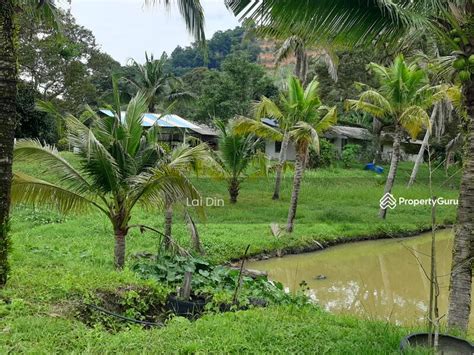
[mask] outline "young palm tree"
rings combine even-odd
[[[208,144],[202,143],[192,147],[187,144],[182,144],[174,149],[163,158],[171,168],[175,169],[185,175],[191,172],[198,173],[204,170],[215,169],[216,164],[210,152]],[[164,234],[166,238],[165,243],[165,247],[169,248],[171,244],[173,216],[173,201],[165,196]],[[186,201],[178,201],[183,203]]]
[[[319,135],[333,125],[337,119],[336,107],[330,108],[322,105],[318,95],[318,83],[315,79],[304,89],[300,79],[290,75],[285,93],[281,95],[278,104],[264,97],[257,105],[256,120],[243,117],[239,118],[234,126],[237,133],[251,133],[267,138],[280,139],[286,134],[295,146],[297,155],[296,159],[292,193],[286,229],[288,233],[293,231],[300,189],[309,151],[311,145],[319,153]],[[269,116],[275,118],[280,122],[284,133],[268,126],[261,122],[260,118]]]
[[[125,243],[132,211],[137,204],[148,207],[163,206],[165,200],[178,201],[184,198],[198,198],[199,194],[179,168],[180,163],[166,158],[158,141],[157,127],[152,127],[146,132],[142,125],[143,115],[146,111],[146,96],[140,92],[128,104],[125,116],[121,115],[120,110],[116,110],[113,117],[102,118],[95,116],[90,128],[73,116],[69,116],[65,119],[71,145],[78,149],[81,160],[78,169],[72,165],[58,153],[54,147],[43,145],[33,140],[22,140],[17,143],[14,150],[14,158],[18,160],[41,162],[59,177],[56,182],[50,182],[18,172],[14,173],[12,189],[12,201],[18,203],[42,204],[56,207],[63,212],[82,212],[94,208],[105,214],[111,222],[115,238],[115,266],[119,269],[123,269],[125,258]],[[116,102],[120,108],[118,93],[115,89]]]
[[[393,43],[400,40],[408,31],[423,33],[429,32],[437,35],[444,44],[449,44],[462,58],[470,58],[474,53],[474,32],[472,26],[474,15],[474,3],[470,0],[443,1],[433,0],[402,1],[398,2],[371,0],[366,1],[322,0],[302,3],[298,0],[267,0],[249,8],[250,0],[225,0],[236,14],[244,14],[244,18],[251,18],[257,23],[264,23],[267,28],[277,27],[289,35],[304,35],[315,44],[323,38],[350,46],[359,45],[371,46],[377,44]],[[460,192],[457,225],[453,250],[453,259],[450,283],[450,296],[448,316],[448,325],[467,331],[470,313],[472,272],[474,261],[474,245],[472,236],[474,232],[474,197],[473,190],[474,176],[474,74],[463,83],[463,103],[467,111],[468,132],[466,139],[465,161]],[[458,41],[448,38],[454,29],[460,35]]]
[[[370,68],[378,78],[380,83],[380,88],[376,90],[369,88],[361,94],[358,100],[347,100],[347,108],[368,113],[384,122],[384,125],[394,125],[393,148],[390,167],[383,195],[392,191],[401,154],[400,147],[403,131],[408,132],[414,140],[424,127],[430,130],[430,119],[426,110],[430,108],[436,100],[440,100],[442,92],[440,87],[430,85],[425,71],[419,68],[414,64],[408,64],[402,55],[398,55],[390,67],[385,67],[374,63],[370,63]],[[387,209],[381,208],[379,214],[382,219],[386,218]]]
[[[145,63],[141,64],[132,59],[131,66],[133,69],[133,77],[125,79],[131,83],[136,90],[145,92],[147,99],[148,112],[155,112],[157,104],[170,103],[176,100],[194,97],[191,93],[181,90],[182,84],[181,80],[170,73],[166,72],[165,67],[167,57],[165,53],[158,59],[154,59],[153,55],[149,56],[145,52]]]
[[[0,73],[0,97],[2,97],[2,104],[0,108],[0,150],[0,288],[6,283],[9,269],[8,262],[8,251],[9,247],[8,232],[8,227],[10,200],[10,192],[12,177],[12,160],[14,140],[16,101],[16,89],[18,77],[17,68],[17,45],[15,37],[16,12],[25,11],[29,13],[31,19],[45,21],[55,24],[55,11],[54,0],[1,0],[0,5],[0,60],[3,64]],[[176,0],[180,11],[185,21],[187,29],[192,33],[197,40],[201,42],[205,41],[203,10],[199,0]],[[161,1],[170,6],[171,0],[146,0],[145,3],[154,4]]]
[[[233,130],[233,121],[226,126],[224,122],[216,119],[215,124],[220,132],[218,144],[219,149],[216,154],[215,160],[219,167],[216,171],[218,176],[224,177],[227,180],[230,203],[236,204],[242,182],[252,175],[265,175],[267,172],[268,164],[265,156],[257,151],[259,141],[253,134],[238,134]]]

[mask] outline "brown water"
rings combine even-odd
[[[311,298],[329,311],[339,313],[348,313],[371,319],[380,319],[407,325],[423,324],[427,309],[429,293],[429,282],[422,269],[424,268],[429,275],[431,234],[427,233],[413,238],[358,242],[332,247],[322,251],[246,263],[246,268],[267,271],[270,279],[280,281],[291,290],[298,289],[300,282],[304,280],[309,285]],[[453,233],[451,229],[437,232],[437,265],[441,294],[439,298],[440,314],[445,314],[447,307],[447,302]],[[474,316],[470,316],[471,331],[473,330]],[[324,275],[327,279],[317,280],[317,275]],[[413,254],[420,260],[421,266]]]

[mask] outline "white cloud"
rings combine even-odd
[[[144,1],[138,0],[75,0],[69,5],[63,1],[62,7],[70,8],[78,23],[93,31],[97,41],[103,50],[124,64],[128,58],[143,60],[145,51],[153,53],[158,56],[164,51],[170,53],[178,45],[185,46],[190,44],[193,39],[186,30],[185,25],[176,7],[172,6],[168,12],[162,4],[151,7],[144,6]],[[238,21],[224,5],[224,0],[201,0],[205,13],[206,35],[209,39],[215,31],[233,28],[238,25]]]

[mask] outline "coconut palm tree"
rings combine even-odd
[[[308,78],[307,77],[308,64],[310,57],[308,53],[308,49],[304,39],[293,34],[292,36],[286,37],[281,44],[275,54],[275,62],[278,66],[282,62],[290,57],[290,55],[294,55],[296,59],[294,74],[304,83],[306,83]],[[313,48],[318,54],[316,58],[324,62],[327,67],[328,73],[334,81],[338,80],[337,72],[338,58],[336,54],[328,47],[317,46]]]
[[[300,189],[310,146],[319,152],[319,135],[336,123],[337,117],[336,107],[330,108],[323,106],[318,95],[318,83],[315,79],[309,83],[305,89],[299,78],[290,75],[285,92],[281,94],[279,102],[276,103],[267,98],[263,98],[256,106],[256,119],[241,117],[235,122],[235,131],[239,133],[252,133],[267,138],[280,139],[287,133],[290,142],[294,144],[296,149],[295,173],[286,229],[287,232],[293,232]],[[275,118],[282,124],[283,133],[279,130],[265,125],[260,119],[269,116]]]
[[[219,131],[218,150],[215,156],[215,160],[218,166],[216,170],[217,176],[222,177],[227,181],[230,200],[231,205],[237,202],[242,182],[252,176],[267,175],[268,163],[264,154],[258,151],[259,140],[252,134],[237,134],[234,130],[233,121],[226,125],[222,120],[216,120],[215,124]]]
[[[8,262],[8,251],[9,247],[8,230],[10,199],[10,192],[12,177],[12,161],[14,140],[16,101],[16,89],[18,77],[17,68],[17,45],[15,38],[16,13],[20,11],[28,12],[32,20],[46,21],[54,25],[55,21],[56,8],[53,0],[1,0],[0,5],[0,60],[3,64],[0,73],[0,94],[3,103],[0,108],[0,154],[0,288],[6,283],[9,269]],[[179,10],[185,21],[187,28],[201,44],[205,39],[203,10],[199,0],[176,0]],[[145,0],[145,3],[152,5],[158,2],[162,2],[169,6],[172,0]]]
[[[358,100],[347,100],[347,108],[368,113],[382,121],[386,125],[394,126],[393,141],[393,149],[390,167],[384,191],[384,195],[392,191],[401,154],[400,147],[402,136],[405,130],[414,140],[424,127],[430,130],[430,119],[426,110],[430,108],[434,102],[441,100],[446,89],[438,86],[430,86],[426,73],[415,64],[408,64],[402,55],[398,55],[390,67],[386,67],[373,63],[369,66],[378,79],[381,87],[377,89],[369,88],[361,94]],[[386,218],[387,209],[381,208],[379,214],[382,219]]]
[[[60,155],[55,148],[32,140],[22,140],[17,143],[14,150],[14,156],[17,161],[32,161],[41,162],[57,175],[58,179],[54,182],[47,181],[18,172],[14,173],[12,188],[12,202],[17,203],[41,204],[56,207],[64,213],[71,212],[84,212],[93,208],[105,214],[111,222],[115,238],[115,265],[119,270],[124,267],[126,237],[130,228],[129,223],[133,209],[137,205],[149,207],[163,206],[165,201],[179,201],[185,198],[199,198],[199,193],[189,181],[179,167],[185,158],[181,156],[175,157],[178,161],[167,159],[158,141],[158,129],[155,125],[147,131],[142,127],[142,120],[147,108],[145,94],[139,93],[129,102],[125,115],[121,114],[118,90],[113,90],[117,109],[112,117],[101,118],[91,113],[93,119],[89,127],[78,119],[70,115],[65,119],[71,145],[77,149],[81,158],[80,166],[76,168]]]
[[[214,169],[216,164],[210,152],[209,147],[205,142],[192,147],[187,144],[183,143],[165,155],[164,160],[171,168],[175,169],[185,175],[189,174],[191,172],[198,173],[205,170]],[[173,200],[165,197],[164,214],[164,222],[165,247],[169,248],[171,246],[173,215]],[[185,201],[178,201],[181,203],[185,203]]]
[[[171,73],[167,72],[165,66],[167,59],[166,53],[163,53],[160,59],[155,59],[153,55],[149,55],[145,52],[145,63],[141,64],[131,58],[130,65],[133,70],[133,77],[125,78],[137,91],[141,91],[146,94],[147,100],[148,112],[154,113],[156,109],[156,104],[170,103],[176,100],[188,99],[193,97],[193,94],[182,90],[182,81]]]

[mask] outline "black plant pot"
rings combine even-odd
[[[207,300],[203,297],[196,296],[192,296],[190,300],[184,300],[180,299],[176,294],[169,294],[167,302],[167,308],[171,310],[175,314],[179,316],[183,316],[189,318],[195,318],[201,314],[204,310]]]
[[[474,352],[474,346],[468,341],[461,338],[456,337],[444,334],[439,334],[439,343],[438,350],[440,354],[472,355]],[[429,343],[429,333],[415,333],[409,335],[402,339],[400,345],[401,351],[406,351],[413,347],[423,347],[427,348]],[[434,338],[434,335],[431,336]]]

